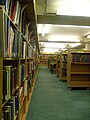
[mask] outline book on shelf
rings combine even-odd
[[[88,54],[82,54],[78,53],[80,54],[76,53],[78,54],[72,54],[72,62],[86,62],[84,63],[89,62],[90,62],[90,55]]]
[[[21,7],[19,3],[19,1],[17,1],[16,6],[16,10],[14,18],[14,23],[19,26],[20,15]]]
[[[0,0],[0,5],[4,5],[4,0]]]
[[[13,31],[15,32],[14,37],[14,58],[18,57],[17,56],[17,47],[18,41],[17,43],[18,37],[18,30],[16,29]]]
[[[14,95],[17,88],[17,68],[15,67],[13,67],[10,65],[6,66],[4,66],[3,73],[3,90],[2,88],[3,92],[2,90],[3,94],[3,102],[8,101],[6,100],[10,99],[11,96]]]
[[[10,16],[13,21],[14,21],[15,16],[16,12],[17,0],[13,0],[11,10],[11,15]]]
[[[23,82],[25,77],[25,64],[21,64],[20,67],[20,84],[21,86]]]
[[[9,27],[8,42],[8,57],[13,57],[13,51],[14,39],[14,32],[12,26]]]
[[[23,12],[22,15],[22,29],[21,30],[24,36],[26,37],[27,36],[26,29],[27,24],[26,23],[25,16],[25,12]]]
[[[5,85],[5,84],[7,85],[6,88],[4,88],[4,90],[6,89],[6,96],[5,96],[5,100],[7,100],[10,99],[10,96],[11,96],[11,68],[12,66],[4,66],[4,70],[6,70],[6,74],[5,75],[7,75],[5,80],[5,78],[3,79],[3,83]],[[5,73],[5,72],[4,73]],[[4,87],[4,86],[3,87]]]
[[[67,62],[67,54],[63,54],[62,57],[62,62]]]
[[[12,72],[11,75],[12,73],[11,86],[11,94],[14,95],[17,88],[17,68],[15,67],[12,68]]]
[[[28,81],[28,88],[32,87],[31,86],[31,74],[30,77]]]
[[[22,51],[23,49],[22,53],[23,51],[23,56],[22,54],[23,58],[26,58],[27,52],[27,45],[26,41],[23,41]]]
[[[22,56],[22,37],[20,31],[18,34],[18,44],[17,49],[18,57],[21,58]]]
[[[23,85],[20,89],[20,94],[19,99],[20,105],[23,101],[24,97],[24,87]]]
[[[24,96],[27,96],[27,84],[28,86],[27,82],[28,84],[27,80],[25,80],[24,85]]]
[[[4,106],[2,110],[3,118],[2,120],[12,120],[11,117],[11,107],[7,105],[8,106]]]
[[[67,71],[66,70],[62,70],[62,76],[67,76]]]
[[[5,50],[4,46],[6,45],[4,45],[5,41],[5,37],[4,24],[4,11],[3,13],[2,9],[0,9],[0,56],[5,56]]]
[[[13,0],[10,0],[9,7],[9,12],[8,13],[10,17],[11,13],[11,12]]]
[[[5,105],[6,106],[10,106],[11,108],[11,120],[14,120],[15,118],[15,96],[13,96],[11,100],[10,98]]]
[[[66,63],[62,63],[62,69],[67,69],[67,64]]]

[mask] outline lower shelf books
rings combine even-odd
[[[12,95],[14,95],[15,92],[17,88],[17,68],[15,67],[13,67],[10,65],[6,66],[4,66],[3,73],[3,84],[2,82],[3,86],[2,92],[3,94],[3,102],[2,100],[3,103],[8,100],[9,100]]]
[[[17,94],[14,96],[6,102],[7,103],[3,106],[2,111],[2,120],[15,120],[15,114],[16,116],[19,110],[19,103],[18,94]]]

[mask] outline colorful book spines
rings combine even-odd
[[[88,54],[72,54],[72,62],[84,62],[85,63],[90,62],[90,55]]]
[[[2,89],[3,97],[3,102],[4,102],[11,98],[12,95],[14,95],[17,87],[17,71],[16,67],[8,66],[4,66],[3,75],[3,91]]]
[[[7,103],[3,106],[2,111],[2,116],[4,120],[15,120],[15,115],[17,115],[19,111],[19,96],[17,92],[15,96],[14,96],[6,102]]]

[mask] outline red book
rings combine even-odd
[[[17,1],[17,0],[13,0],[11,12],[11,16],[10,16],[13,21],[14,19],[16,11]]]

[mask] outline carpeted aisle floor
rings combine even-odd
[[[85,90],[75,89],[71,90],[67,88],[66,82],[60,82],[59,78],[56,77],[56,74],[52,74],[47,67],[43,67],[39,68],[37,77],[33,93],[30,105],[29,106],[28,112],[27,115],[26,120],[90,120],[90,90]]]

